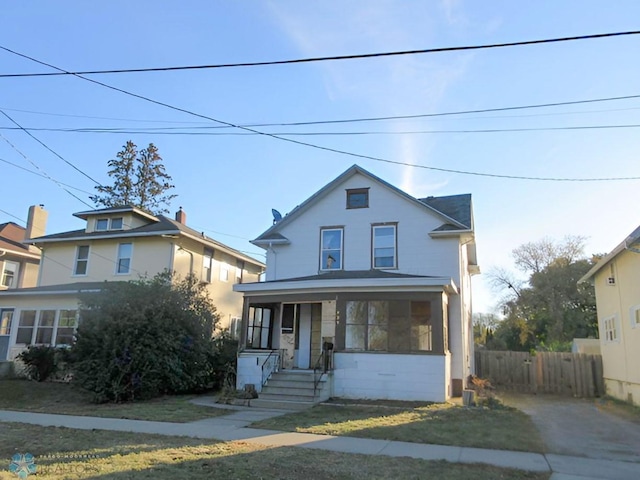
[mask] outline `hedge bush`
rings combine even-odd
[[[215,342],[212,337],[218,316],[204,286],[192,277],[181,280],[174,279],[167,272],[150,279],[128,282],[106,282],[99,293],[86,294],[81,298],[82,312],[75,343],[72,349],[74,381],[93,393],[96,402],[119,402],[150,398],[160,395],[203,391],[215,385],[218,357]]]

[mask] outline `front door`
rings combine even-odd
[[[2,309],[0,312],[0,361],[3,361],[7,359],[12,320],[14,309]]]

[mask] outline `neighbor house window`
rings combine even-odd
[[[2,285],[9,288],[13,288],[17,286],[18,277],[18,273],[19,263],[10,261],[5,261],[2,273]]]
[[[109,220],[107,219],[97,219],[96,221],[96,225],[95,230],[98,231],[104,231],[108,230]]]
[[[117,218],[112,218],[110,222],[110,229],[113,230],[121,230],[123,227],[123,218],[121,217],[115,217]]]
[[[238,260],[236,262],[236,283],[242,283],[243,279],[243,272],[245,264],[244,261]]]
[[[13,315],[14,309],[2,309],[0,312],[0,335],[10,335],[11,331],[11,326]]]
[[[60,310],[57,326],[55,341],[56,345],[71,345],[73,342],[74,333],[76,325],[76,310]]]
[[[230,322],[229,329],[229,333],[232,338],[236,340],[237,340],[241,337],[240,336],[242,321],[240,317],[231,317]]]
[[[271,348],[271,338],[272,318],[273,310],[270,308],[254,307],[250,307],[249,310],[248,329],[247,334],[247,348],[266,349]]]
[[[88,270],[88,263],[90,248],[87,244],[83,246],[78,246],[76,252],[76,258],[74,270],[74,275],[86,275]]]
[[[630,316],[631,324],[633,328],[640,328],[640,305],[637,305],[630,308]]]
[[[212,249],[206,248],[205,247],[203,255],[203,269],[202,280],[205,282],[210,283],[212,279],[212,267],[213,257],[214,253]]]
[[[321,241],[320,264],[320,270],[341,270],[343,267],[342,259],[343,245],[343,228],[328,228],[321,230]]]
[[[372,242],[373,268],[397,268],[396,225],[374,225],[372,228]]]
[[[226,262],[221,262],[220,265],[220,272],[219,277],[221,281],[227,282],[229,279],[229,266]]]
[[[33,332],[35,327],[36,315],[36,310],[22,310],[20,313],[20,317],[19,321],[17,334],[16,341],[17,344],[26,344],[28,345],[32,343]]]
[[[616,315],[603,319],[603,324],[604,336],[605,342],[617,342],[619,339],[617,325],[617,320]]]
[[[369,207],[369,188],[363,188],[361,189],[348,189],[346,192],[346,205],[347,209],[365,208]]]
[[[52,342],[53,334],[56,312],[55,310],[42,310],[39,312],[35,343],[38,344],[51,344]]]
[[[118,252],[116,270],[116,274],[129,274],[131,269],[132,247],[132,243],[121,243],[118,247]]]

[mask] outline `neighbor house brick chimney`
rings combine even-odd
[[[34,205],[29,208],[27,223],[25,234],[25,239],[30,239],[40,237],[45,234],[46,225],[48,217],[48,212],[44,209],[44,205]]]
[[[175,219],[178,222],[184,225],[186,225],[186,214],[183,210],[181,206],[178,212],[176,212]]]

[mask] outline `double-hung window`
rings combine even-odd
[[[73,342],[74,333],[76,325],[76,310],[60,310],[59,315],[55,340],[55,345],[71,345]]]
[[[121,217],[115,217],[110,220],[110,229],[113,230],[122,230],[123,228],[123,218]]]
[[[55,310],[40,310],[39,315],[35,343],[38,344],[43,344],[50,345],[52,342],[56,312]]]
[[[118,247],[118,251],[116,269],[116,274],[129,274],[131,269],[132,249],[132,243],[121,243]]]
[[[90,248],[88,245],[77,246],[76,254],[76,258],[74,270],[74,275],[86,275],[88,270],[88,263]]]
[[[212,279],[212,275],[213,257],[214,253],[212,249],[206,248],[205,247],[203,255],[203,266],[202,281],[204,282],[211,283]]]
[[[320,270],[328,271],[329,270],[341,270],[343,267],[343,228],[322,228],[321,233]]]
[[[374,225],[372,228],[372,260],[373,268],[381,269],[390,268],[397,268],[397,254],[396,231],[396,225]]]
[[[101,219],[96,219],[96,223],[95,228],[96,231],[104,231],[108,230],[109,224],[109,219],[105,218]]]
[[[13,288],[17,286],[18,276],[18,272],[19,264],[16,262],[8,261],[8,260],[4,262],[4,266],[2,272],[2,285],[9,288]]]
[[[20,313],[20,317],[18,327],[16,340],[16,344],[24,344],[28,345],[32,343],[33,332],[35,327],[36,321],[36,310],[22,310]]]
[[[618,334],[617,315],[612,316],[604,319],[603,321],[604,339],[606,343],[614,342],[618,342],[619,340]]]

